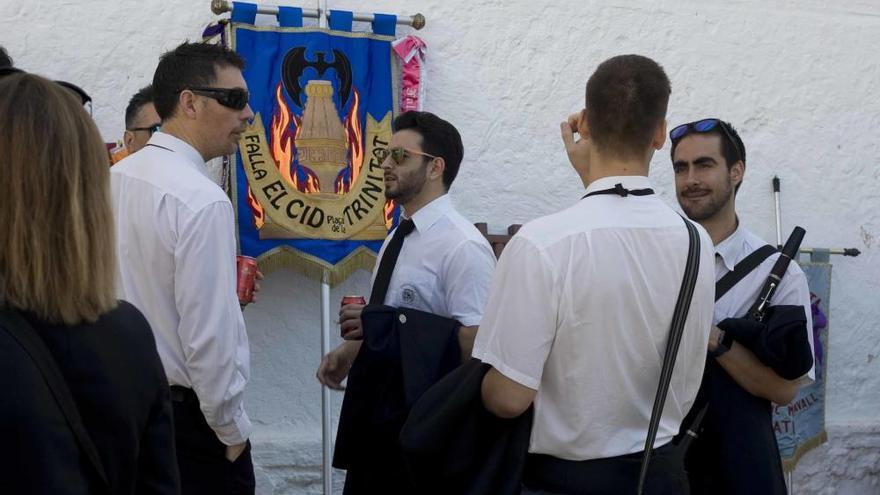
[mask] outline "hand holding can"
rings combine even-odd
[[[362,337],[359,321],[360,317],[359,312],[356,316],[352,315],[346,317],[343,313],[343,308],[348,305],[358,305],[363,306],[367,303],[363,296],[351,295],[349,296],[345,296],[341,299],[340,312],[340,336],[345,339],[350,340],[360,340]],[[347,323],[350,320],[357,320],[357,324],[353,324],[353,322]]]
[[[257,270],[257,265],[256,260],[252,257],[239,255],[237,258],[237,293],[240,304],[245,305],[253,301],[255,282]]]

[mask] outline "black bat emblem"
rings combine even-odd
[[[311,67],[316,70],[318,77],[323,76],[330,68],[335,69],[339,90],[341,108],[344,108],[349,98],[352,84],[352,71],[350,62],[340,50],[333,49],[333,62],[326,61],[325,52],[315,52],[316,61],[306,59],[306,47],[296,47],[286,53],[282,66],[282,78],[286,91],[293,101],[301,108],[303,107],[301,96],[303,89],[299,80],[306,68]]]

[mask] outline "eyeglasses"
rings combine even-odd
[[[140,127],[128,128],[127,130],[132,132],[139,131],[148,131],[151,137],[155,132],[159,132],[161,125],[160,123],[156,123],[149,126],[144,127]]]
[[[395,147],[393,148],[380,148],[375,151],[377,157],[383,162],[390,156],[393,162],[398,165],[402,164],[410,154],[425,156],[429,157],[433,159],[439,157],[422,152],[413,150],[402,147]]]
[[[737,154],[739,159],[743,160],[744,153],[728,128],[728,124],[721,120],[716,118],[708,118],[676,126],[670,131],[669,136],[674,146],[684,137],[692,133],[708,133],[720,128],[721,132],[733,147]]]
[[[91,116],[92,112],[92,98],[81,88],[69,82],[59,80],[54,82],[75,94],[81,101],[83,106],[87,108]],[[26,72],[22,70],[11,66],[8,66],[0,68],[0,77]]]
[[[196,94],[214,99],[220,104],[228,108],[235,110],[242,110],[247,106],[249,99],[249,92],[240,88],[222,88],[200,87],[190,87],[189,90]]]

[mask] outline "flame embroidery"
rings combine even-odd
[[[397,206],[395,201],[390,199],[385,202],[384,210],[385,222],[386,230],[390,231],[392,227],[394,218],[394,212]]]

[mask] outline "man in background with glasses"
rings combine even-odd
[[[254,493],[255,483],[248,438],[252,427],[242,401],[250,373],[248,340],[236,290],[236,254],[233,207],[223,190],[208,177],[205,161],[234,152],[253,113],[248,105],[247,85],[242,75],[245,60],[221,46],[186,42],[161,57],[153,79],[153,101],[163,129],[154,133],[143,148],[112,167],[112,197],[117,231],[120,298],[132,302],[145,314],[152,328],[171,390],[174,413],[177,455],[183,494]],[[159,121],[147,121],[142,128]]]
[[[685,422],[685,427],[698,433],[698,438],[692,443],[686,459],[692,494],[786,494],[781,461],[771,422],[771,402],[781,405],[790,403],[801,385],[814,380],[814,370],[810,369],[804,376],[786,379],[760,361],[752,351],[732,338],[732,333],[722,330],[731,319],[744,317],[755,300],[779,254],[769,247],[764,259],[716,301],[708,346],[708,359],[700,396],[709,402],[700,425],[691,424],[706,404],[699,399]],[[716,118],[709,118],[676,126],[670,133],[672,158],[677,198],[683,211],[707,230],[714,244],[716,281],[728,274],[743,260],[767,244],[741,224],[736,213],[735,200],[745,174],[746,154],[743,143],[735,129],[728,123]],[[772,300],[773,306],[790,305],[803,307],[803,330],[812,349],[812,328],[809,291],[804,273],[796,263],[791,263]]]
[[[125,111],[125,128],[122,145],[111,151],[111,162],[114,164],[144,147],[155,132],[159,131],[161,123],[153,103],[152,86],[147,84],[131,97]]]
[[[125,111],[125,124],[126,128],[123,138],[123,143],[128,154],[135,153],[146,145],[151,136],[160,129],[161,122],[153,102],[153,95],[152,86],[148,85],[137,92],[130,100]]]
[[[386,149],[380,150],[386,198],[396,200],[403,210],[397,227],[386,239],[378,255],[369,303],[414,309],[456,321],[460,324],[457,335],[460,354],[453,360],[468,359],[482,315],[495,262],[495,256],[487,241],[471,222],[457,212],[447,194],[458,173],[463,156],[463,147],[460,135],[453,125],[431,113],[411,111],[398,116],[393,123],[394,132]],[[382,398],[372,389],[365,391],[349,387],[341,416],[334,465],[347,469],[344,495],[416,493],[408,480],[397,443],[398,429],[372,442],[364,440],[367,428],[349,428],[347,409],[350,394]],[[342,384],[361,347],[363,332],[361,316],[364,305],[351,304],[342,307],[339,316],[341,330],[346,340],[323,358],[317,373],[318,381],[334,390],[345,390]],[[341,451],[364,451],[371,455],[340,455]],[[392,390],[396,384],[368,384]],[[417,328],[423,333],[434,328]],[[354,433],[346,437],[345,430]]]

